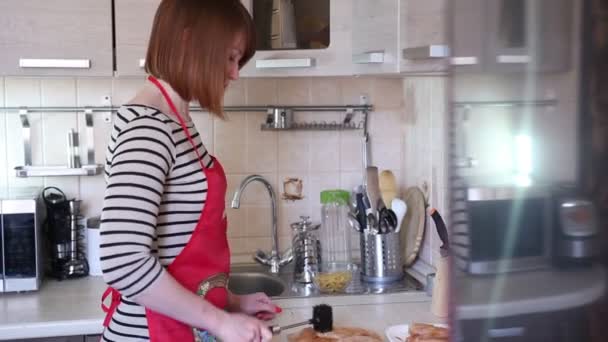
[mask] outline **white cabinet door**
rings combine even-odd
[[[352,0],[329,0],[330,4],[330,46],[325,49],[287,50],[277,50],[257,51],[254,56],[241,71],[241,77],[281,77],[304,76],[331,76],[352,75],[352,69],[351,56],[352,52],[351,35],[352,9]],[[251,0],[243,0],[246,7],[251,8]]]
[[[353,0],[353,53],[352,60],[356,74],[413,74],[442,73],[448,71],[448,53],[445,23],[447,19],[447,0],[378,0],[374,1],[362,0]]]
[[[400,72],[409,74],[446,72],[448,70],[449,52],[446,27],[448,5],[447,0],[407,0],[402,2],[399,10],[400,20],[400,52]]]
[[[398,73],[399,65],[399,32],[397,28],[399,27],[399,0],[377,0],[373,1],[365,0],[353,0],[353,6],[352,45],[352,61],[355,74],[375,74]]]
[[[0,5],[0,68],[0,75],[47,75],[92,76],[112,76],[113,68],[111,0],[65,0],[59,1],[37,0],[1,0]]]
[[[116,76],[141,76],[145,75],[145,70],[143,69],[147,48],[155,13],[161,0],[121,0],[115,2],[116,50]]]

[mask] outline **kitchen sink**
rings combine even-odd
[[[258,272],[234,272],[230,274],[228,285],[229,290],[234,293],[240,295],[249,294],[259,292],[263,292],[270,297],[280,296],[285,290],[285,284],[281,279],[266,273]]]

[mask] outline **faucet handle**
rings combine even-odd
[[[281,257],[279,262],[279,266],[283,266],[290,263],[294,259],[293,250],[291,247],[285,251]]]
[[[270,265],[270,258],[265,252],[261,250],[257,250],[253,256],[253,259],[259,263],[263,265]]]

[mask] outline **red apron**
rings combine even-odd
[[[228,303],[227,280],[230,268],[230,254],[226,232],[227,228],[227,222],[225,214],[225,195],[227,187],[225,174],[219,162],[215,158],[212,167],[206,168],[197,150],[183,119],[164,88],[155,77],[149,76],[148,79],[158,87],[183,129],[198,156],[200,165],[207,179],[208,187],[206,201],[197,224],[189,241],[182,251],[166,269],[180,284],[189,290],[202,296],[216,307],[224,309]],[[151,342],[178,341],[197,341],[202,340],[197,336],[197,331],[183,323],[146,308],[146,315]],[[120,294],[112,288],[108,288],[102,298],[112,295],[112,301],[109,308],[102,306],[107,315],[103,326],[108,326],[113,313],[120,302]]]

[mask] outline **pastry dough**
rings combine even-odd
[[[357,342],[382,342],[383,340],[379,335],[371,331],[362,328],[344,327],[335,327],[331,332],[321,333],[315,331],[310,327],[301,330],[299,333],[289,336],[288,339],[291,342],[334,342],[338,341]]]

